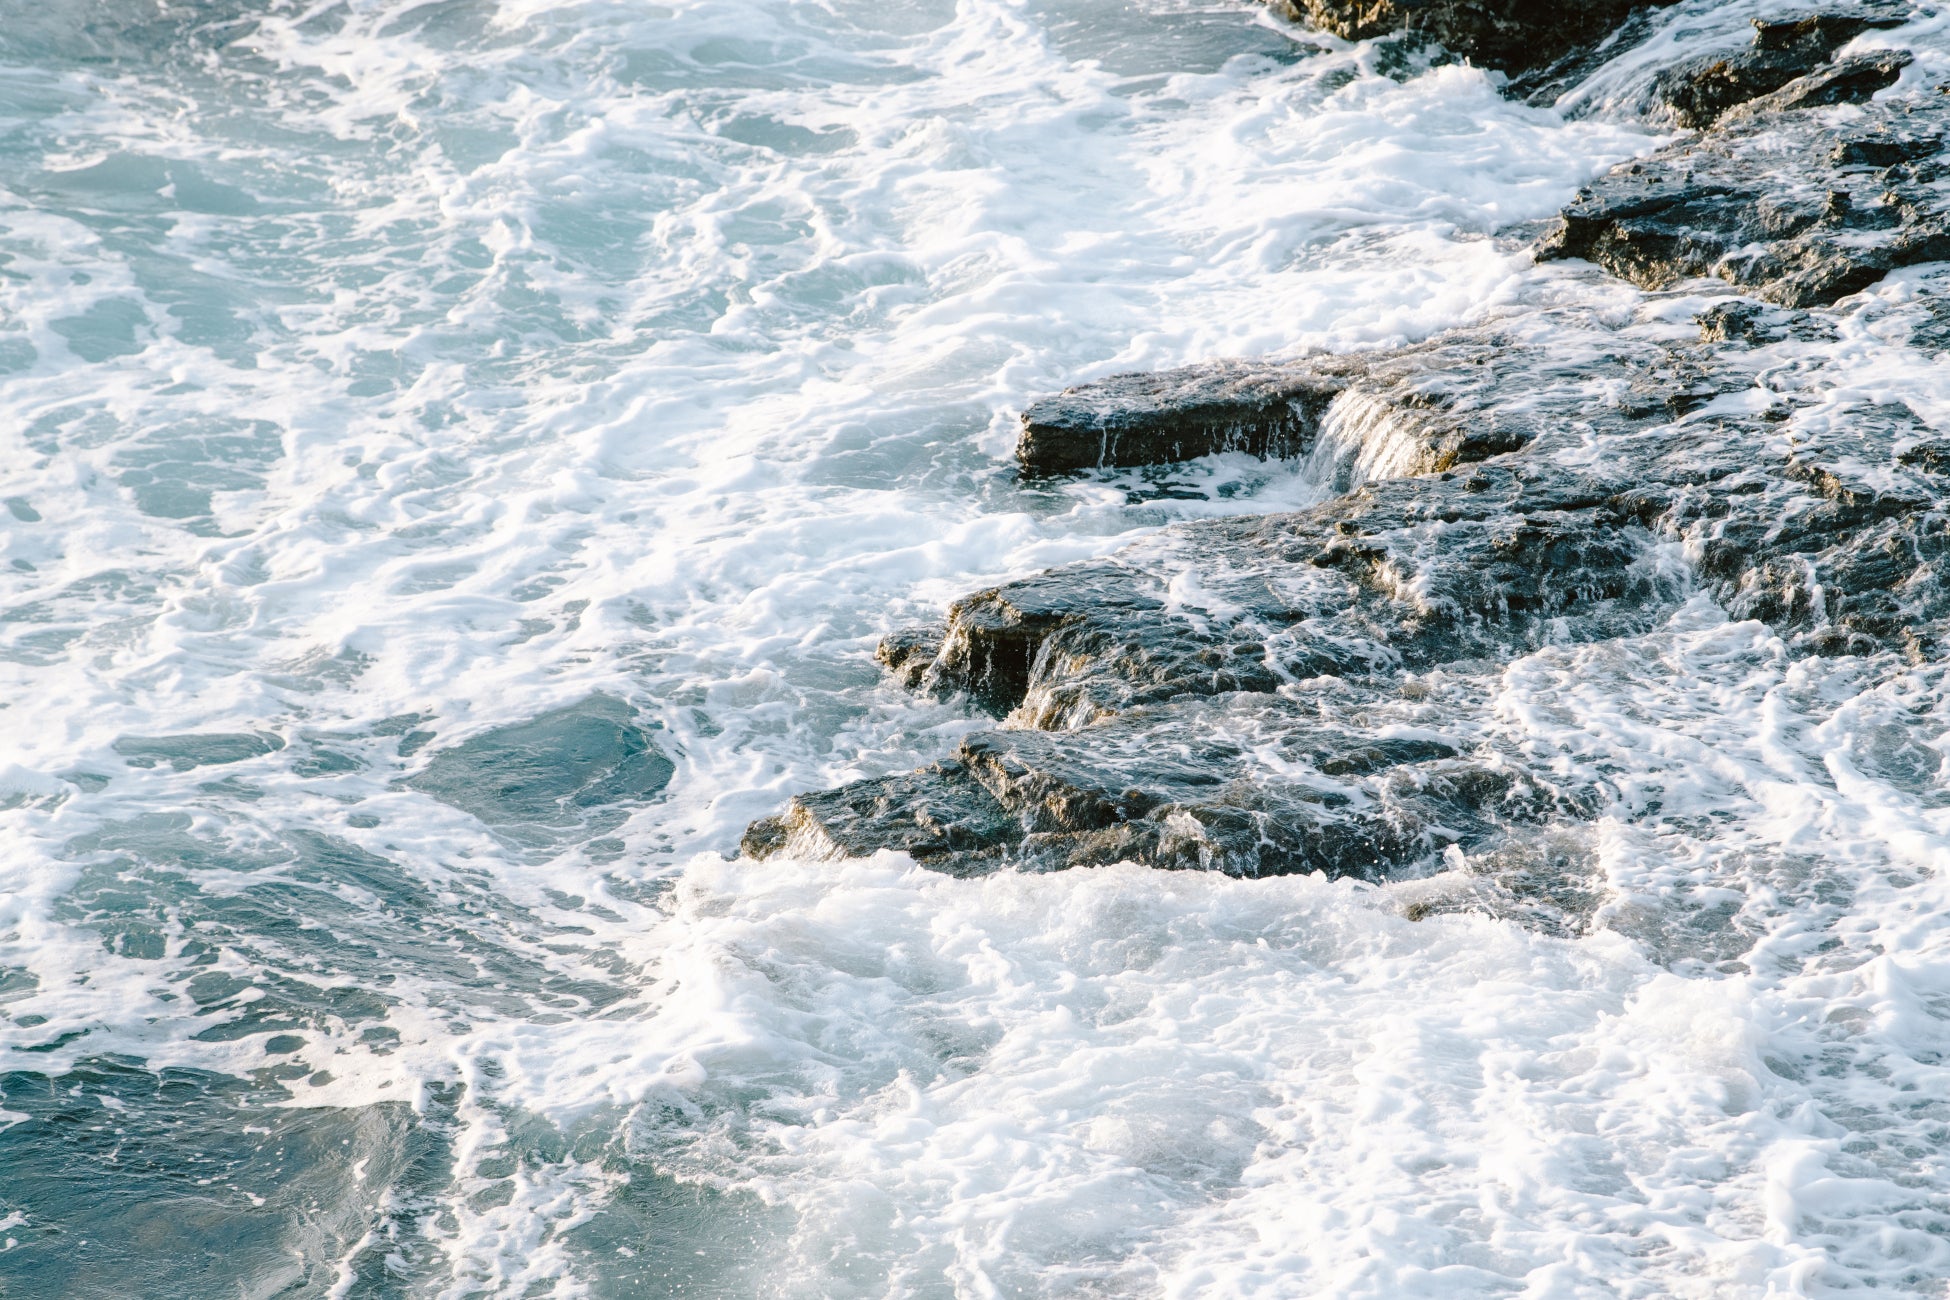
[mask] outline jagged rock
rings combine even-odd
[[[940,654],[942,637],[938,627],[905,628],[883,638],[877,647],[876,660],[884,667],[906,688],[914,689],[919,686],[928,667]]]
[[[1207,523],[1174,530],[1108,561],[1043,574],[968,597],[951,608],[943,648],[921,680],[936,693],[966,693],[979,707],[1036,727],[1083,727],[1129,708],[1185,696],[1261,691],[1317,677],[1365,677],[1454,660],[1495,655],[1553,637],[1610,634],[1635,621],[1639,605],[1654,597],[1641,537],[1630,531],[1646,508],[1622,481],[1485,464],[1473,472],[1373,482],[1314,511]]]
[[[1700,339],[1702,343],[1777,342],[1798,330],[1806,330],[1811,323],[1807,313],[1785,310],[1750,301],[1735,301],[1716,304],[1703,312],[1696,318],[1700,328]]]
[[[1137,710],[1078,734],[1007,730],[969,736],[953,760],[910,774],[866,780],[825,793],[797,797],[780,816],[754,824],[743,847],[754,858],[781,851],[835,858],[895,847],[934,869],[967,876],[1010,866],[1044,870],[1134,860],[1162,867],[1212,869],[1243,876],[1315,871],[1373,878],[1456,845],[1467,848],[1491,841],[1507,823],[1533,823],[1589,800],[1587,792],[1561,790],[1498,753],[1464,755],[1457,741],[1413,729],[1371,736],[1321,722],[1314,710],[1276,695],[1237,695]]]
[[[1701,569],[1730,613],[1794,630],[1800,647],[1822,654],[1865,653],[1897,646],[1919,663],[1940,655],[1950,597],[1942,579],[1950,562],[1950,477],[1944,476],[1943,442],[1904,406],[1846,407],[1813,427],[1805,421],[1786,442],[1778,468],[1732,504],[1697,498],[1675,503],[1675,519],[1719,512],[1715,526],[1702,531]]]
[[[796,796],[781,814],[751,824],[740,843],[745,855],[760,859],[783,853],[814,858],[864,857],[884,848],[905,852],[926,865],[966,876],[1000,864],[1004,850],[1019,843],[1023,833],[1018,823],[957,764],[950,761],[910,773],[858,782],[832,791]]]
[[[1554,3],[1549,0],[1274,0],[1275,7],[1293,20],[1310,23],[1346,39],[1361,40],[1399,31],[1415,32],[1487,66],[1512,71],[1536,68],[1603,39],[1648,0],[1596,0],[1581,4]],[[1650,5],[1661,8],[1674,0],[1649,0]]]
[[[1677,125],[1688,128],[1709,127],[1731,108],[1776,92],[1824,66],[1840,48],[1867,30],[1898,27],[1905,19],[1897,13],[1819,14],[1785,21],[1755,20],[1756,35],[1750,48],[1733,53],[1702,56],[1661,72],[1652,91]],[[1884,68],[1880,59],[1852,61],[1843,77],[1829,76],[1819,90],[1811,84],[1809,93],[1864,98],[1894,81],[1893,74],[1881,80]],[[1826,98],[1818,102],[1842,102],[1840,98]]]
[[[1845,60],[1792,81],[1767,95],[1739,106],[1734,112],[1747,121],[1766,112],[1861,103],[1896,83],[1902,72],[1913,60],[1906,52],[1882,52]]]
[[[1582,258],[1646,288],[1660,288],[1694,276],[1714,275],[1789,308],[1825,305],[1870,285],[1895,268],[1950,258],[1950,224],[1934,185],[1941,140],[1950,123],[1938,100],[1867,104],[1840,118],[1796,108],[1853,86],[1849,93],[1892,83],[1906,55],[1876,56],[1868,81],[1855,80],[1857,64],[1844,65],[1794,83],[1731,116],[1713,131],[1615,169],[1579,195],[1536,249],[1539,260]]]
[[[1251,874],[1316,870],[1381,878],[1430,861],[1452,843],[1472,851],[1501,843],[1529,819],[1574,819],[1603,801],[1590,791],[1561,791],[1514,759],[1440,737],[1399,738],[1342,721],[1364,711],[1378,718],[1420,673],[1494,675],[1498,665],[1546,643],[1603,639],[1650,629],[1700,581],[1737,616],[1770,620],[1803,652],[1832,653],[1893,646],[1926,656],[1950,613],[1938,576],[1950,544],[1944,513],[1950,447],[1899,407],[1804,419],[1806,396],[1755,386],[1819,326],[1803,314],[1733,299],[1702,314],[1741,334],[1738,348],[1693,341],[1662,321],[1619,328],[1575,312],[1538,313],[1377,357],[1356,382],[1422,362],[1426,391],[1467,392],[1470,418],[1531,432],[1518,449],[1447,471],[1374,478],[1310,511],[1179,524],[1105,559],[1061,568],[969,596],[951,607],[945,630],[892,637],[882,656],[912,687],[966,697],[1008,725],[971,738],[950,764],[801,797],[746,838],[747,853],[854,854],[899,847],[932,867],[965,873],[1011,865],[1049,868],[1123,859]],[[1377,442],[1398,437],[1391,420],[1422,430],[1417,409],[1397,403],[1365,428]],[[1663,543],[1682,538],[1700,559],[1693,575],[1674,569]],[[1493,343],[1508,363],[1491,373],[1465,359]]]

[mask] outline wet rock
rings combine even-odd
[[[600,693],[571,706],[477,735],[455,746],[434,752],[421,772],[399,783],[470,813],[489,826],[549,832],[618,824],[624,815],[617,805],[650,797],[665,788],[675,769],[626,702]]]
[[[1736,52],[1703,56],[1663,71],[1654,83],[1654,96],[1678,126],[1693,128],[1709,127],[1730,109],[1771,94],[1822,69],[1839,49],[1867,30],[1898,27],[1905,19],[1897,13],[1817,14],[1784,21],[1755,20],[1756,34],[1750,48]],[[1902,63],[1890,71],[1884,56],[1852,61],[1843,68],[1828,70],[1805,87],[1792,107],[1815,103],[1855,102],[1892,83]]]
[[[1126,374],[1070,389],[1032,405],[1023,415],[1016,457],[1025,473],[1036,475],[1064,473],[1090,468],[1157,464],[1237,450],[1258,456],[1286,457],[1303,453],[1313,441],[1321,415],[1342,386],[1331,375],[1313,373],[1302,367],[1286,369],[1220,363],[1155,374]]]
[[[1449,848],[1497,853],[1527,826],[1576,821],[1604,803],[1601,792],[1565,789],[1484,741],[1400,730],[1415,684],[1431,672],[1484,683],[1471,698],[1488,698],[1499,666],[1544,645],[1633,635],[1653,627],[1701,583],[1735,615],[1771,621],[1800,653],[1895,649],[1926,656],[1950,614],[1937,579],[1950,539],[1941,511],[1950,453],[1903,408],[1810,408],[1806,393],[1765,388],[1783,353],[1819,330],[1807,314],[1731,299],[1701,313],[1742,344],[1695,340],[1663,321],[1621,327],[1575,311],[1539,312],[1363,360],[1340,401],[1378,373],[1402,381],[1420,363],[1419,391],[1467,396],[1435,410],[1529,433],[1515,449],[1447,470],[1372,478],[1309,511],[1178,524],[1114,555],[1004,584],[957,601],[940,631],[894,637],[882,657],[914,688],[963,698],[1007,723],[967,740],[952,761],[910,776],[883,778],[800,799],[747,837],[746,852],[851,855],[896,847],[941,870],[1048,869],[1118,860],[1256,874],[1309,870],[1379,879],[1424,870]],[[1412,403],[1380,403],[1363,436],[1380,444],[1426,428]],[[1469,359],[1493,343],[1504,364],[1489,370]],[[1690,572],[1677,559],[1677,541],[1699,558]]]
[[[1742,106],[1738,111],[1741,117],[1749,120],[1766,112],[1862,103],[1895,83],[1913,58],[1904,52],[1886,52],[1842,61],[1790,82],[1768,95]]]
[[[1781,440],[1786,444],[1779,466],[1712,525],[1702,530],[1701,568],[1732,615],[1762,619],[1784,629],[1799,648],[1822,654],[1869,653],[1894,646],[1919,663],[1941,654],[1950,597],[1942,579],[1950,562],[1950,479],[1942,474],[1938,437],[1903,406],[1844,406],[1803,421]],[[1687,503],[1703,512],[1708,502]]]
[[[1071,388],[1024,411],[1016,455],[1024,473],[1039,476],[1102,468],[1166,463],[1236,450],[1263,457],[1319,457],[1321,470],[1345,488],[1373,476],[1432,472],[1516,449],[1535,435],[1535,420],[1481,401],[1510,369],[1537,364],[1538,358],[1494,334],[1476,333],[1366,356],[1317,356],[1284,363],[1213,362],[1149,375],[1123,375]],[[1385,425],[1390,436],[1379,440],[1366,436],[1373,425]]]
[[[1536,68],[1604,39],[1641,5],[1633,0],[1594,0],[1581,4],[1548,3],[1544,0],[1277,0],[1276,7],[1293,20],[1309,23],[1349,40],[1361,40],[1399,31],[1415,32],[1489,67],[1513,71]],[[1664,6],[1673,0],[1651,0],[1652,6]]]
[[[1590,836],[1580,827],[1552,826],[1517,829],[1488,850],[1476,854],[1446,853],[1446,870],[1433,876],[1407,879],[1390,885],[1390,895],[1405,916],[1415,920],[1447,913],[1468,912],[1499,917],[1540,932],[1568,937],[1582,934],[1607,895]]]
[[[758,860],[781,853],[818,859],[867,856],[884,848],[907,853],[925,865],[965,876],[998,866],[1006,849],[1019,843],[1023,834],[1013,818],[957,763],[949,762],[905,774],[856,782],[832,791],[796,796],[780,814],[751,824],[740,843],[743,853]]]
[[[1140,709],[1078,734],[1008,730],[971,735],[952,760],[911,774],[866,780],[820,794],[799,796],[779,816],[753,825],[742,848],[755,859],[781,852],[817,857],[856,856],[883,848],[899,849],[932,868],[966,876],[1005,868],[1049,870],[1126,861],[1247,876],[1317,871],[1375,879],[1448,848],[1489,842],[1509,823],[1532,823],[1577,800],[1497,755],[1461,755],[1457,743],[1431,734],[1368,736],[1325,724],[1306,706],[1275,696],[1245,695]]]
[[[941,647],[941,634],[938,628],[923,627],[903,629],[882,639],[877,648],[876,660],[906,688],[913,689],[919,686],[928,667],[939,655]]]
[[[1695,318],[1699,325],[1701,343],[1747,342],[1775,342],[1785,337],[1797,320],[1797,314],[1746,301],[1715,304]]]
[[[1836,95],[1869,92],[1894,80],[1906,56],[1894,55],[1840,66],[1789,85],[1702,136],[1615,169],[1579,195],[1537,247],[1538,260],[1581,258],[1646,288],[1662,288],[1695,276],[1716,276],[1779,305],[1800,308],[1826,305],[1876,282],[1893,269],[1950,258],[1950,223],[1934,181],[1934,160],[1949,124],[1941,98],[1867,104],[1840,118],[1807,109]]]
[[[1842,12],[1818,12],[1776,19],[1754,19],[1753,47],[1764,52],[1798,51],[1812,52],[1825,59],[1848,42],[1867,31],[1892,29],[1903,24],[1908,18],[1907,4],[1871,3],[1860,8]]]
[[[1617,499],[1628,485],[1574,474],[1536,473],[1487,465],[1472,473],[1374,482],[1315,511],[1180,528],[1110,561],[1044,574],[973,595],[951,608],[941,654],[920,678],[924,687],[939,694],[964,693],[981,708],[1036,727],[1080,727],[1130,708],[1185,696],[1258,691],[1322,676],[1366,677],[1539,644],[1544,638],[1608,634],[1633,621],[1655,585],[1642,561],[1646,537],[1632,531],[1643,505]]]

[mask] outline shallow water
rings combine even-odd
[[[1389,887],[1110,870],[952,881],[904,864],[728,861],[744,824],[796,791],[932,761],[979,720],[882,682],[872,645],[982,583],[1109,550],[1173,519],[1303,506],[1326,490],[1302,467],[1220,457],[1178,471],[1035,487],[1008,472],[1014,410],[1076,378],[1226,355],[1403,342],[1514,304],[1578,299],[1624,316],[1686,307],[1529,258],[1517,236],[1605,166],[1661,142],[1629,112],[1644,71],[1630,54],[1549,110],[1502,100],[1490,75],[1387,42],[1347,47],[1231,4],[368,1],[261,5],[74,0],[0,5],[0,965],[0,1292],[43,1295],[1923,1295],[1950,1280],[1950,946],[1938,925],[1950,831],[1942,671],[1855,660],[1790,661],[1773,635],[1694,598],[1667,626],[1629,641],[1541,650],[1502,672],[1491,710],[1499,742],[1602,780],[1615,806],[1560,847],[1594,919],[1573,936],[1468,912],[1427,914],[1454,874]],[[1950,379],[1883,326],[1932,286],[1918,271],[1863,295],[1827,357],[1830,413],[1874,399],[1950,424]],[[1664,19],[1663,49],[1733,43],[1757,6],[1691,3]],[[1949,44],[1928,18],[1905,36],[1939,78]]]

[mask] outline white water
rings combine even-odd
[[[1628,120],[1515,106],[1482,73],[1305,36],[1232,5],[469,2],[170,5],[10,5],[0,28],[0,566],[0,967],[12,1180],[0,1179],[0,1283],[25,1294],[154,1294],[156,1259],[220,1257],[171,1293],[691,1295],[1912,1295],[1944,1290],[1946,1085],[1941,673],[1846,661],[1791,664],[1768,634],[1698,603],[1638,642],[1539,652],[1503,675],[1497,715],[1511,742],[1602,772],[1621,797],[1581,846],[1605,891],[1594,932],[1565,940],[1476,915],[1409,919],[1410,889],[1110,870],[954,882],[901,863],[726,862],[744,824],[795,791],[933,760],[979,720],[881,683],[873,642],[987,581],[1106,551],[1172,518],[1304,505],[1320,491],[1302,470],[1222,457],[1185,472],[1186,499],[1136,501],[1115,481],[1029,491],[1006,472],[1014,409],[1076,378],[1223,355],[1402,342],[1511,304],[1574,293],[1631,313],[1633,291],[1538,268],[1495,229],[1552,214],[1587,177],[1659,139]],[[599,692],[631,701],[677,766],[669,789],[618,827],[525,846],[396,781],[437,749]],[[1881,288],[1834,353],[1859,379],[1833,401],[1904,399],[1928,422],[1950,419],[1942,368],[1879,340],[1876,312],[1930,288],[1915,275]],[[264,732],[283,747],[218,767],[136,766],[124,737]],[[215,1133],[271,1135],[198,1183]],[[1674,40],[1729,40],[1699,4],[1672,12]],[[87,1112],[63,1137],[43,1115],[51,1097]],[[1626,100],[1617,68],[1574,105]],[[271,1171],[264,1150],[322,1135]]]

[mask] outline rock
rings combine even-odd
[[[1006,725],[969,738],[950,762],[800,798],[746,836],[746,853],[845,856],[894,847],[939,870],[1049,869],[1119,860],[1251,874],[1314,870],[1378,879],[1423,869],[1450,846],[1495,854],[1542,825],[1574,821],[1605,803],[1602,791],[1563,788],[1496,744],[1486,709],[1500,665],[1547,644],[1630,636],[1654,627],[1700,582],[1736,616],[1769,620],[1804,654],[1893,649],[1933,655],[1950,613],[1938,575],[1947,558],[1950,448],[1900,407],[1810,415],[1807,393],[1759,387],[1821,325],[1805,314],[1733,299],[1702,312],[1742,342],[1688,340],[1660,321],[1622,327],[1569,309],[1532,313],[1362,361],[1360,372],[1406,379],[1419,359],[1423,392],[1467,393],[1471,419],[1530,432],[1516,449],[1446,470],[1373,478],[1309,511],[1179,524],[1107,558],[1047,572],[964,597],[939,631],[894,637],[882,656],[915,689],[964,697]],[[1413,701],[1431,674],[1458,685],[1433,732]],[[1422,410],[1401,403],[1366,427],[1368,438],[1392,441],[1391,418],[1420,431]],[[1491,347],[1508,360],[1485,380],[1470,357]],[[1696,572],[1677,567],[1670,541],[1700,557]],[[1929,327],[1928,294],[1910,312]]]
[[[1016,457],[1025,475],[1042,476],[1100,468],[1161,464],[1229,450],[1265,457],[1316,457],[1320,474],[1344,490],[1371,477],[1437,471],[1515,449],[1535,434],[1535,420],[1484,407],[1478,399],[1509,369],[1539,362],[1494,335],[1477,333],[1369,355],[1312,357],[1285,363],[1213,362],[1149,375],[1122,375],[1072,388],[1031,405],[1023,415]],[[1369,437],[1371,426],[1386,429],[1386,438]]]
[[[1486,66],[1513,72],[1540,67],[1604,39],[1641,5],[1633,0],[1594,0],[1580,4],[1555,3],[1550,0],[1275,0],[1276,7],[1292,20],[1309,23],[1346,39],[1359,41],[1399,31],[1417,33]],[[1674,0],[1649,0],[1657,8]]]
[[[1498,754],[1462,755],[1455,741],[1425,733],[1366,735],[1323,723],[1309,708],[1278,696],[1243,695],[1136,710],[1105,726],[1060,735],[1016,729],[967,737],[954,759],[911,774],[873,779],[793,800],[781,816],[755,824],[742,846],[753,858],[784,852],[838,858],[894,847],[933,869],[969,876],[1007,867],[1044,870],[1135,860],[1166,868],[1211,869],[1242,876],[1317,871],[1374,878],[1449,847],[1483,844],[1507,821],[1533,822],[1578,801]]]
[[[1023,413],[1016,458],[1026,475],[1046,475],[1092,468],[1166,463],[1226,451],[1241,451],[1257,456],[1288,457],[1303,453],[1315,438],[1320,417],[1342,386],[1332,378],[1297,366],[1290,370],[1219,363],[1156,374],[1126,374],[1070,389],[1036,403]]]
[[[1904,52],[1886,52],[1843,61],[1796,79],[1767,95],[1742,105],[1737,111],[1745,118],[1751,118],[1765,111],[1787,110],[1863,102],[1896,83],[1902,72],[1913,60]]]
[[[1863,81],[1854,62],[1796,82],[1730,116],[1711,132],[1615,169],[1579,195],[1537,247],[1539,260],[1582,258],[1646,288],[1658,289],[1696,276],[1716,276],[1785,307],[1824,306],[1873,283],[1895,268],[1950,258],[1950,225],[1934,183],[1942,137],[1950,125],[1940,99],[1866,104],[1839,118],[1805,110],[1808,103],[1892,83],[1907,55],[1876,56]]]
[[[1320,677],[1368,677],[1454,660],[1494,655],[1575,629],[1615,633],[1653,593],[1640,541],[1626,532],[1646,507],[1624,493],[1629,484],[1574,474],[1538,472],[1498,464],[1464,474],[1374,482],[1314,511],[1176,528],[1111,560],[1045,574],[969,596],[951,608],[942,651],[921,677],[922,687],[939,694],[965,693],[979,707],[1035,727],[1083,727],[1130,708],[1185,696],[1275,690],[1285,683]]]
[[[831,791],[796,796],[781,814],[751,824],[740,843],[745,855],[760,859],[783,853],[816,859],[867,856],[884,848],[908,853],[922,864],[958,875],[976,874],[1000,864],[1004,850],[1020,843],[1023,833],[1013,818],[957,763],[942,763],[911,773],[862,781]]]
[[[1756,33],[1751,48],[1733,53],[1702,56],[1661,72],[1655,81],[1653,94],[1678,126],[1689,128],[1709,127],[1728,110],[1770,94],[1822,68],[1839,49],[1865,31],[1898,27],[1905,19],[1898,13],[1818,14],[1787,21],[1755,20]],[[1894,81],[1881,58],[1851,61],[1846,72],[1837,68],[1819,86],[1806,87],[1808,94],[1837,96],[1818,101],[1831,103],[1864,98]]]
[[[1950,564],[1950,484],[1939,438],[1903,406],[1857,406],[1829,412],[1821,422],[1804,421],[1784,442],[1778,468],[1734,504],[1695,498],[1675,506],[1680,513],[1720,512],[1716,524],[1703,530],[1700,568],[1731,615],[1764,620],[1788,631],[1798,648],[1822,654],[1871,653],[1886,648],[1902,649],[1916,663],[1940,655],[1950,603],[1942,578]]]
[[[1778,342],[1806,320],[1806,313],[1793,312],[1749,301],[1714,304],[1696,318],[1700,328],[1700,339],[1703,343],[1746,342]]]
[[[938,657],[941,647],[941,633],[937,627],[906,628],[882,639],[877,648],[876,660],[909,689],[918,688],[929,665]]]
[[[1847,12],[1819,12],[1781,19],[1755,19],[1753,45],[1758,50],[1768,52],[1811,52],[1824,59],[1856,37],[1870,30],[1886,30],[1901,26],[1908,17],[1907,5],[1881,4]]]
[[[675,769],[625,701],[599,694],[523,722],[481,733],[455,746],[435,751],[422,771],[400,783],[460,809],[497,828],[526,828],[530,837],[553,838],[554,832],[619,825],[624,815],[617,805],[650,797],[665,788]]]

